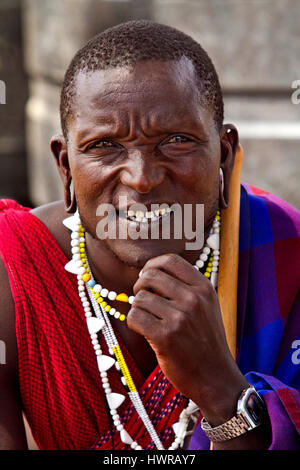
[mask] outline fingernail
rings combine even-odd
[[[139,277],[141,277],[143,273],[143,271],[142,269],[139,273]]]

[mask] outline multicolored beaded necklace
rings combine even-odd
[[[87,263],[87,257],[85,239],[85,228],[81,225],[79,217],[75,222],[71,216],[62,222],[72,231],[71,238],[71,243],[72,259],[65,267],[66,270],[74,274],[81,274],[84,282],[89,287],[97,302],[112,316],[122,321],[126,320],[126,315],[121,313],[115,308],[110,305],[107,301],[118,301],[132,304],[134,300],[134,296],[123,293],[118,294],[114,291],[110,291],[99,284],[93,279]],[[198,270],[203,272],[204,276],[211,280],[214,287],[217,286],[218,269],[220,252],[219,247],[220,212],[218,211],[213,224],[210,235],[207,239],[199,257],[194,266]]]
[[[126,320],[126,316],[110,306],[105,299],[113,301],[127,302],[132,305],[135,296],[128,296],[124,293],[119,294],[104,288],[94,279],[90,268],[86,251],[85,232],[80,220],[78,212],[63,221],[66,227],[71,230],[71,244],[72,260],[66,264],[65,269],[70,272],[77,275],[78,285],[78,291],[86,317],[87,326],[95,353],[102,384],[113,421],[123,443],[128,445],[135,450],[142,450],[141,446],[135,441],[131,437],[125,429],[117,410],[125,399],[124,395],[112,391],[109,383],[107,371],[114,365],[121,374],[121,381],[135,409],[140,417],[152,440],[158,450],[165,450],[157,434],[145,409],[135,385],[110,322],[108,314],[122,321]],[[220,253],[219,249],[220,215],[219,210],[209,236],[194,267],[198,270],[204,270],[203,274],[211,281],[213,286],[217,288],[219,257]],[[168,450],[175,450],[183,446],[189,422],[193,415],[199,412],[197,405],[190,399],[188,405],[181,413],[178,422],[173,425],[175,437],[174,441]],[[98,338],[99,331],[103,335],[111,356],[103,355]]]

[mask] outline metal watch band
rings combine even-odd
[[[227,422],[219,426],[213,427],[203,418],[201,421],[201,428],[212,442],[223,442],[240,436],[248,431],[255,428],[260,425],[263,414],[265,411],[265,405],[263,401],[256,391],[254,387],[250,386],[246,389],[244,389],[237,403],[237,414]],[[253,411],[249,413],[246,406],[251,395],[256,401],[256,412]]]
[[[229,440],[240,436],[248,431],[249,427],[241,416],[235,416],[225,423],[216,427],[211,427],[207,421],[202,417],[201,423],[201,427],[208,437],[212,442],[221,442]]]

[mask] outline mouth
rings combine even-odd
[[[135,210],[131,208],[128,210],[118,210],[119,217],[123,218],[136,223],[141,224],[151,224],[152,222],[156,222],[169,215],[174,211],[168,204],[164,203],[165,204],[160,204],[160,208],[152,210],[146,210],[146,211],[139,209]]]

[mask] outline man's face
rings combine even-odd
[[[201,106],[192,63],[186,59],[168,62],[152,61],[142,62],[132,69],[121,67],[79,75],[77,79],[76,94],[72,117],[68,127],[68,154],[70,170],[73,180],[78,208],[86,230],[95,238],[99,217],[95,214],[100,204],[112,204],[118,209],[125,209],[135,203],[142,203],[150,210],[151,204],[193,204],[204,204],[204,226],[208,227],[218,207],[219,190],[220,138],[214,122],[212,110]],[[142,267],[147,260],[164,253],[174,252],[185,256],[185,238],[175,240],[172,236],[170,240],[106,239],[103,243],[120,259],[131,266]],[[117,217],[117,224],[135,224],[128,219]],[[120,207],[120,197],[127,198],[128,207]]]

